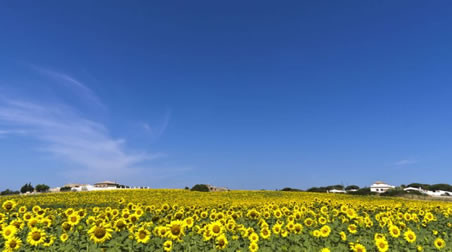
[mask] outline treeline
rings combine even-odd
[[[435,191],[439,190],[452,192],[452,185],[446,184],[435,184],[431,185],[429,184],[415,183],[411,183],[406,186],[402,185],[402,187],[410,187],[419,188],[419,187],[425,190],[434,191]]]
[[[0,195],[11,195],[23,193],[30,193],[35,191],[38,192],[46,192],[48,191],[50,187],[47,185],[43,184],[39,184],[34,187],[33,186],[31,183],[26,183],[21,187],[20,191],[14,191],[9,189],[3,190],[5,191],[0,192]]]
[[[347,191],[354,190],[359,190],[360,188],[359,186],[355,185],[350,185],[346,187],[345,187],[342,185],[329,185],[331,186],[319,187],[312,187],[306,190],[309,192],[326,192],[332,190],[343,190]]]

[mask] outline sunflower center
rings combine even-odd
[[[220,231],[220,227],[217,225],[215,225],[212,229],[213,232],[215,233],[219,233]]]
[[[173,225],[171,228],[171,230],[172,234],[177,236],[178,235],[179,235],[181,230],[180,229],[180,225]]]
[[[98,238],[99,238],[99,239],[104,237],[106,233],[106,230],[104,228],[100,227],[99,227],[94,231],[94,235]]]
[[[142,239],[146,238],[147,233],[144,231],[140,231],[139,236],[140,239]]]
[[[36,232],[32,233],[32,239],[35,241],[39,241],[41,238],[41,234],[39,232]]]
[[[17,244],[18,243],[14,240],[11,240],[10,244],[9,242],[9,247],[12,248],[16,248]]]
[[[8,202],[8,204],[7,202],[5,206],[6,210],[10,210],[12,207],[12,203]]]
[[[220,239],[218,243],[220,247],[223,247],[225,243],[223,239]]]

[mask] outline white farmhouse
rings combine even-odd
[[[381,181],[376,181],[375,183],[370,186],[370,188],[371,192],[382,193],[387,191],[387,190],[395,188],[395,186],[387,184]]]
[[[328,190],[327,193],[346,193],[346,191],[345,190],[331,189],[333,190]]]

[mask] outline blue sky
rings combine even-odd
[[[366,186],[378,179],[395,184],[415,182],[448,183],[452,182],[452,71],[451,1],[361,1],[93,1],[9,1],[0,3],[0,162],[0,189],[17,189],[26,182],[41,183],[57,186],[70,182],[92,183],[107,179],[130,185],[164,188],[178,188],[199,183],[206,183],[238,189],[274,189],[288,186],[298,188],[335,184]]]

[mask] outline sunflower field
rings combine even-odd
[[[0,197],[0,247],[5,251],[323,251],[452,251],[452,203],[436,201],[420,201],[372,196],[357,196],[298,192],[240,191],[202,193],[183,190],[136,190],[89,192],[50,193],[37,195]]]

